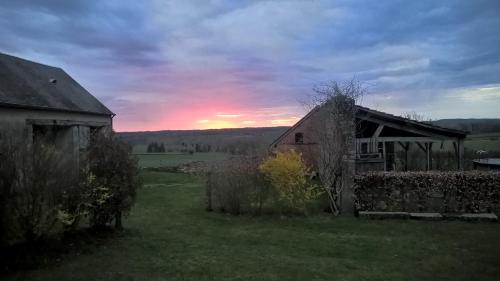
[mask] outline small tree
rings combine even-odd
[[[269,181],[271,185],[276,192],[278,196],[279,201],[290,209],[302,213],[306,212],[307,203],[314,199],[319,195],[314,185],[308,182],[307,178],[308,170],[302,159],[301,155],[293,150],[285,152],[277,152],[275,156],[271,156],[264,161],[259,167],[259,169]]]
[[[336,217],[340,212],[340,200],[346,178],[345,177],[348,170],[348,161],[353,149],[356,129],[357,125],[355,116],[356,112],[356,103],[362,96],[364,91],[359,82],[351,80],[346,82],[341,83],[333,82],[327,85],[315,89],[316,95],[314,103],[318,110],[316,135],[318,140],[319,148],[318,167],[320,180],[324,190],[328,196],[331,211]]]
[[[113,133],[110,134],[98,134],[92,138],[87,157],[88,167],[86,174],[86,180],[89,203],[90,222],[94,226],[102,226],[114,220],[116,228],[122,229],[122,215],[130,210],[135,202],[136,192],[141,185],[138,174],[138,168],[137,159],[130,155],[131,148]]]

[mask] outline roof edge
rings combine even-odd
[[[388,113],[372,109],[358,105],[355,106],[359,109],[357,110],[363,110],[369,113],[380,116],[397,120],[402,122],[406,122],[419,126],[426,127],[426,128],[440,131],[458,135],[463,135],[463,137],[465,137],[471,132],[461,130],[444,127],[439,126],[425,122],[414,120],[400,116],[398,116]]]
[[[428,127],[426,128],[436,130],[443,132],[446,132],[450,134],[454,134],[464,138],[469,134],[469,132],[455,129],[447,128],[419,121],[413,120],[399,116],[375,110],[365,107],[358,105],[356,105],[357,110],[363,110],[367,112],[375,115],[379,115],[383,117],[394,119],[403,122],[408,122],[418,126]],[[269,145],[270,150],[271,149],[292,131],[302,124],[302,123],[308,119],[316,112],[321,108],[321,105],[318,105],[309,112],[301,119],[291,127],[288,129]]]
[[[0,107],[7,108],[13,108],[30,109],[46,111],[65,112],[73,113],[88,114],[98,115],[111,116],[115,116],[116,114],[111,111],[108,113],[97,112],[87,111],[82,111],[66,109],[56,108],[37,106],[26,105],[20,104],[14,104],[10,103],[0,102]]]

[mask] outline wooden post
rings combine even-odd
[[[458,170],[464,170],[464,139],[458,139],[457,145],[458,155]]]
[[[402,148],[403,148],[405,153],[404,154],[405,163],[404,166],[404,171],[408,171],[408,153],[410,145],[410,142],[406,142],[403,144],[402,142],[398,142]]]
[[[432,170],[432,147],[433,143],[429,143],[428,146],[427,152],[428,156],[428,169],[426,170]]]
[[[384,171],[387,171],[387,162],[386,147],[386,142],[383,142],[383,151],[384,167]]]
[[[425,154],[426,152],[426,171],[430,170],[429,169],[429,148],[428,143],[425,143],[425,145],[420,144],[422,143],[416,142],[419,147],[424,151]]]

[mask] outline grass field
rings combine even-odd
[[[195,161],[204,161],[208,162],[213,161],[222,160],[230,156],[226,153],[212,152],[208,152],[206,153],[195,153],[191,154],[185,153],[151,153],[135,154],[139,160],[139,165],[146,168],[157,167],[174,167],[183,164]]]
[[[492,151],[500,151],[500,133],[489,133],[491,134],[471,135],[465,140],[465,147],[469,149],[471,149],[475,151],[479,150]]]
[[[143,171],[145,187],[140,191],[137,204],[131,214],[125,221],[126,231],[112,239],[86,245],[84,251],[71,251],[72,244],[66,246],[70,249],[56,260],[55,264],[25,272],[15,272],[3,277],[7,280],[385,280],[497,280],[500,275],[500,223],[486,223],[397,221],[369,221],[346,217],[333,219],[326,215],[290,218],[275,216],[252,217],[248,216],[232,216],[206,212],[203,207],[203,194],[202,179],[182,174]]]

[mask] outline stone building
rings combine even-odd
[[[28,143],[32,143],[42,138],[51,142],[60,150],[70,156],[74,161],[78,162],[80,151],[86,148],[91,134],[98,131],[112,129],[112,121],[115,114],[105,106],[62,69],[0,53],[0,140],[15,139]]]
[[[463,170],[464,147],[463,143],[467,133],[463,131],[439,127],[426,122],[420,122],[389,114],[364,107],[356,106],[356,122],[355,143],[353,144],[351,160],[355,162],[355,173],[370,171],[404,171],[409,170],[408,166],[423,170],[430,170],[434,168],[433,161],[433,151],[442,150],[446,147],[454,151],[454,168]],[[271,150],[284,150],[293,149],[302,153],[304,160],[312,167],[316,166],[319,145],[315,132],[318,128],[322,107],[316,107],[271,144]],[[420,153],[416,158],[414,153],[410,154],[410,152]]]
[[[352,175],[372,171],[408,171],[410,166],[422,170],[432,170],[434,166],[432,161],[433,157],[433,149],[443,149],[446,142],[453,152],[454,158],[453,168],[461,170],[464,165],[464,142],[467,132],[439,127],[428,123],[415,121],[359,106],[355,106],[355,132],[351,132],[354,139],[351,149],[347,153],[344,161],[345,171],[348,175],[343,177],[343,190],[339,200],[341,211],[345,214],[354,214],[354,192],[352,180]],[[304,160],[313,172],[318,172],[317,165],[320,151],[317,133],[321,128],[321,122],[325,122],[324,107],[316,107],[303,118],[278,138],[271,145],[271,150],[278,151],[284,151],[292,149],[301,153]],[[412,152],[418,152],[417,156]]]

